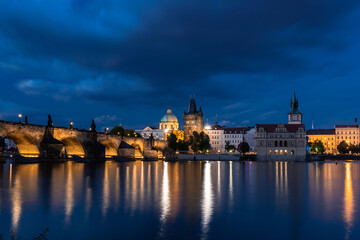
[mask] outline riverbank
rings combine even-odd
[[[239,154],[177,154],[176,156],[179,161],[201,161],[205,160],[210,161],[231,161],[250,160],[256,160],[256,156],[254,155],[247,155],[243,156]]]

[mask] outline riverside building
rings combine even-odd
[[[290,104],[291,110],[288,114],[288,124],[278,123],[280,124],[256,124],[255,131],[255,149],[257,153],[257,159],[260,161],[276,161],[280,160],[287,161],[306,161],[306,136],[305,127],[302,121],[302,113],[298,109],[298,100],[294,91],[294,94]]]
[[[336,147],[340,142],[344,141],[348,143],[350,145],[355,145],[359,144],[359,126],[357,122],[357,118],[355,118],[355,122],[354,124],[346,125],[335,125],[336,141]]]
[[[312,143],[316,141],[321,141],[323,144],[325,149],[325,153],[327,154],[331,154],[336,153],[337,149],[336,140],[335,129],[309,129],[311,130],[307,130],[306,134],[308,138],[308,142],[312,142]]]
[[[251,127],[242,127],[226,128],[225,126],[221,126],[216,123],[215,125],[211,126],[207,124],[205,127],[205,132],[209,137],[213,153],[228,153],[225,149],[226,142],[229,142],[230,145],[234,145],[236,149],[240,143],[244,141],[249,143],[250,149],[251,152],[254,148],[254,138],[255,128]]]

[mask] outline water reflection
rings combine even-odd
[[[354,216],[354,199],[352,182],[351,171],[351,163],[345,163],[345,177],[344,198],[344,206],[343,215],[346,228],[346,235],[345,239],[349,239],[349,238],[353,224]]]
[[[51,228],[50,239],[71,239],[74,235],[78,238],[97,239],[117,239],[119,235],[127,239],[135,239],[139,238],[182,239],[188,236],[192,239],[232,239],[242,237],[262,240],[265,235],[270,239],[294,239],[300,237],[306,239],[336,238],[355,239],[360,238],[359,217],[356,207],[360,199],[356,198],[359,194],[360,164],[348,162],[342,163],[299,163],[277,162],[272,163],[206,162],[173,163],[163,162],[137,162],[124,163],[109,162],[97,164],[67,163],[56,164],[2,165],[0,173],[0,198],[1,204],[0,221],[10,224],[0,224],[0,233],[5,233],[12,229],[28,234],[22,238],[35,235],[46,227]],[[329,224],[336,227],[328,228]]]
[[[169,213],[171,205],[169,193],[169,186],[168,167],[168,163],[166,162],[164,163],[163,172],[162,186],[161,201],[161,206],[160,225],[161,223],[160,230],[160,238],[163,238],[164,236],[165,226],[167,217]]]
[[[209,225],[213,211],[213,200],[211,172],[211,163],[208,162],[204,164],[204,176],[203,180],[202,199],[201,206],[202,216],[201,225],[202,235],[202,239],[206,239],[207,238],[207,234],[209,230]],[[230,186],[231,184],[232,179],[231,177]],[[231,175],[231,169],[230,171],[230,177]]]

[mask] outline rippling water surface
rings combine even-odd
[[[270,163],[240,162],[189,162],[185,163],[149,162],[138,161],[126,163],[109,162],[97,164],[74,163],[72,162],[53,164],[48,163],[15,165],[8,163],[0,165],[0,233],[7,234],[12,228],[21,238],[30,238],[39,234],[48,226],[50,239],[237,239],[360,239],[359,197],[360,189],[360,163],[354,162],[297,163],[277,162]]]

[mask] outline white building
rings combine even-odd
[[[217,124],[211,126],[207,124],[205,127],[205,133],[209,136],[210,142],[210,144],[212,148],[212,152],[217,153],[223,153],[224,151],[224,128]]]
[[[141,136],[145,139],[151,138],[149,137],[152,136],[157,140],[165,140],[165,134],[164,130],[153,127],[151,127],[147,126],[147,127],[140,131]]]
[[[209,136],[210,142],[214,152],[219,153],[228,153],[225,149],[226,142],[229,142],[230,145],[234,145],[236,149],[240,143],[244,141],[249,143],[251,152],[253,151],[255,146],[254,138],[255,134],[255,128],[245,127],[226,128],[225,126],[221,126],[217,124],[212,126],[208,125],[205,126],[205,133]]]

